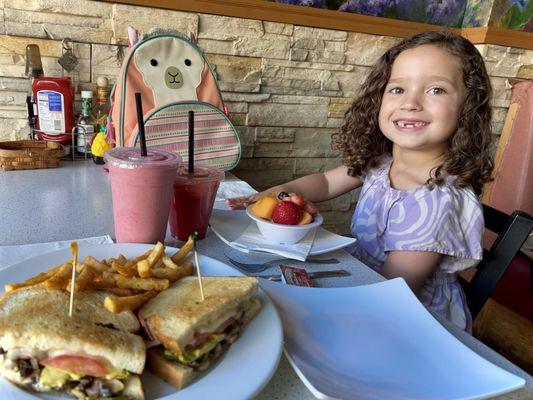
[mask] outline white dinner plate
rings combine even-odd
[[[212,213],[210,224],[212,230],[223,242],[235,249],[241,251],[245,250],[232,244],[243,232],[248,226],[249,223],[256,223],[248,217],[245,210],[226,210],[219,208],[215,208]],[[310,256],[322,254],[341,249],[355,242],[354,238],[342,236],[328,231],[318,226],[316,233],[309,255]]]
[[[191,385],[179,391],[147,372],[141,376],[147,399],[185,400],[192,399],[250,399],[261,391],[273,375],[280,359],[282,346],[282,328],[280,319],[272,303],[263,291],[259,289],[259,296],[263,308],[245,329],[240,337],[223,356],[221,360]],[[0,287],[3,288],[6,283],[22,281],[60,263],[72,258],[70,249],[63,249],[26,260],[0,271]],[[98,259],[113,257],[123,254],[128,258],[142,254],[154,245],[136,244],[110,244],[94,246],[79,246],[79,259],[83,260],[84,256],[91,255]],[[23,390],[0,377],[0,400],[20,400],[69,398],[40,394]],[[203,275],[243,275],[235,269],[219,261],[206,256],[200,256],[199,261]],[[168,252],[173,250],[167,247]]]
[[[416,298],[403,279],[399,278],[365,286],[338,288],[315,288],[291,286],[261,279],[260,284],[277,306],[283,322],[286,354],[297,374],[316,397],[324,399],[393,400],[453,400],[482,399],[513,391],[525,385],[525,380],[506,371],[486,360],[471,350],[452,335],[436,320]]]

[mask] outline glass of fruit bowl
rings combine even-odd
[[[246,208],[246,214],[256,222],[259,230],[267,242],[275,244],[292,244],[296,243],[305,237],[310,230],[319,227],[323,222],[323,218],[320,214],[316,214],[312,222],[307,224],[299,225],[278,224],[266,219],[260,217],[255,214],[252,209],[252,204]]]

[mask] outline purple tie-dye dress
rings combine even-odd
[[[363,174],[364,184],[352,220],[351,229],[353,236],[358,239],[348,250],[357,258],[378,272],[385,261],[389,251],[404,250],[436,252],[443,255],[439,265],[433,276],[427,281],[418,296],[422,303],[438,314],[444,317],[462,329],[471,332],[471,316],[466,304],[465,296],[457,280],[457,272],[475,266],[482,257],[481,239],[484,225],[482,207],[473,190],[453,186],[453,177],[448,178],[442,186],[436,186],[430,190],[426,185],[408,190],[398,190],[390,187],[389,172],[392,159],[389,155],[379,165]]]

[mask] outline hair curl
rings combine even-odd
[[[456,131],[452,138],[443,164],[434,169],[427,183],[431,185],[441,185],[447,175],[455,176],[454,184],[458,187],[472,187],[476,194],[480,195],[484,183],[490,181],[493,164],[491,153],[491,110],[490,106],[491,86],[482,57],[473,44],[466,39],[449,31],[441,30],[421,33],[404,40],[384,53],[377,62],[362,86],[358,96],[347,111],[340,131],[332,135],[332,148],[341,152],[343,162],[349,169],[349,175],[360,176],[364,170],[375,166],[383,155],[392,152],[392,142],[381,133],[378,122],[378,117],[384,91],[389,79],[393,63],[402,51],[424,45],[434,45],[446,50],[460,59],[464,85],[466,90],[457,123]]]

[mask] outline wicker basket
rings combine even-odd
[[[0,142],[0,165],[3,170],[37,169],[44,168],[54,168],[59,166],[59,160],[66,154],[61,145],[53,142],[26,140],[14,141]]]

